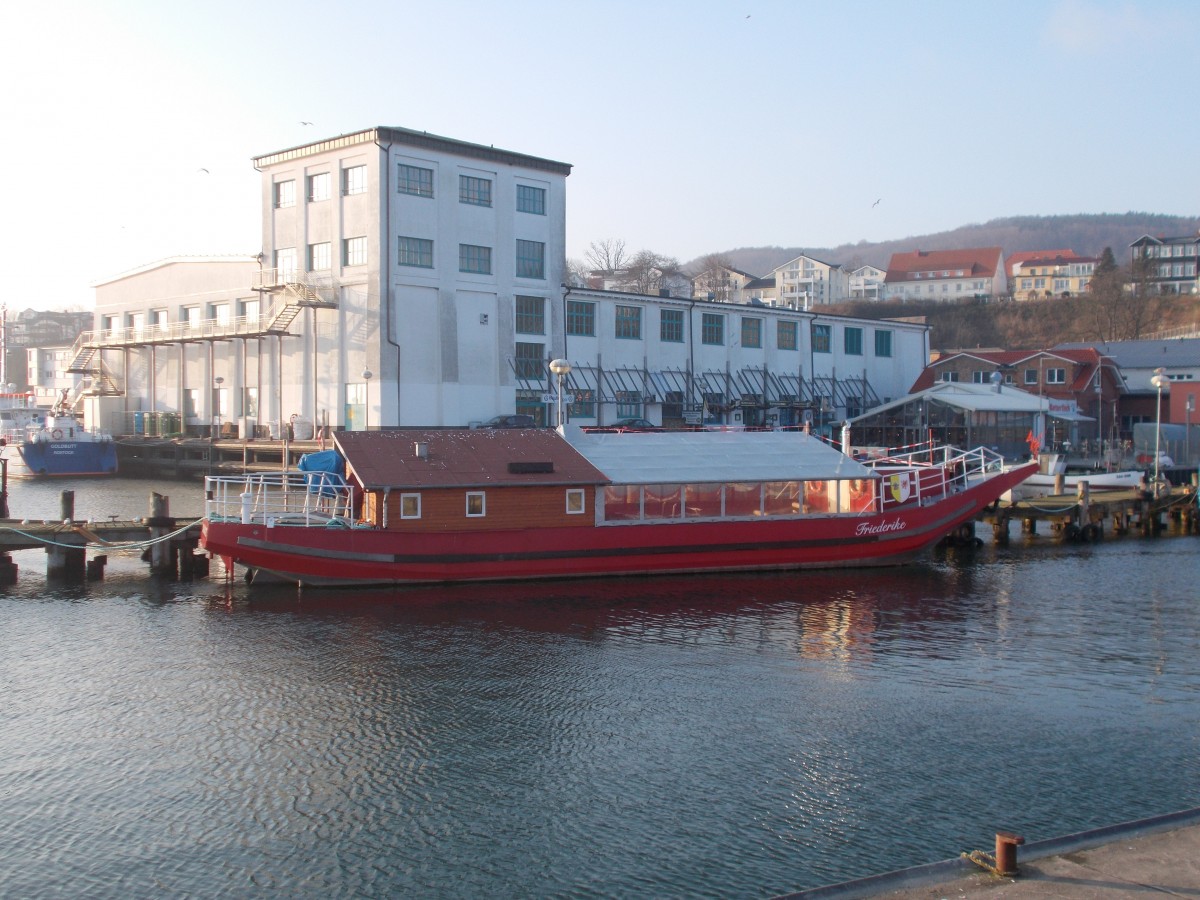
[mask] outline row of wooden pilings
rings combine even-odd
[[[168,496],[151,492],[148,516],[136,522],[119,522],[113,516],[109,522],[79,522],[74,517],[74,491],[65,490],[60,493],[59,518],[53,522],[32,523],[26,520],[16,523],[9,519],[0,533],[0,585],[12,585],[17,581],[18,567],[11,557],[11,551],[44,547],[47,559],[46,576],[49,581],[76,583],[103,579],[108,559],[107,551],[115,547],[122,549],[142,548],[142,559],[149,564],[150,574],[176,579],[188,579],[207,576],[210,562],[204,552],[198,552],[199,526],[195,520],[181,522],[170,516]],[[99,548],[103,551],[87,558],[89,548]]]
[[[1023,533],[1032,536],[1037,535],[1039,522],[1048,522],[1053,533],[1067,540],[1094,541],[1103,537],[1106,521],[1110,523],[1112,534],[1123,535],[1135,530],[1144,535],[1156,535],[1167,529],[1167,519],[1176,522],[1181,532],[1200,534],[1200,515],[1194,476],[1191,488],[1160,485],[1149,490],[1091,491],[1087,482],[1079,482],[1075,495],[1061,494],[989,507],[979,518],[993,527],[993,541],[1004,544],[1009,538],[1009,523],[1014,519],[1021,520]]]

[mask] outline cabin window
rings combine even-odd
[[[783,482],[768,482],[763,484],[763,512],[767,515],[793,515],[800,512],[800,495],[799,484],[793,480]]]
[[[722,516],[722,486],[718,484],[690,484],[685,486],[685,516],[689,518],[713,518]]]
[[[733,517],[740,516],[756,516],[761,514],[761,486],[757,483],[732,483],[725,486],[725,515]]]
[[[566,512],[568,515],[581,514],[585,512],[585,493],[583,489],[568,489],[566,492]]]
[[[401,519],[421,519],[421,495],[418,493],[403,493],[400,498],[400,509]]]
[[[635,485],[607,485],[605,489],[605,498],[604,517],[606,521],[624,521],[640,519],[640,488]]]
[[[643,489],[643,505],[644,519],[679,519],[681,512],[681,489],[679,485],[646,485]]]
[[[468,492],[466,495],[466,508],[465,512],[467,517],[483,517],[486,513],[486,494],[483,492]]]
[[[827,513],[833,511],[836,494],[836,489],[832,482],[820,481],[806,481],[804,485],[803,500],[803,512],[808,513]]]

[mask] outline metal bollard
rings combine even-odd
[[[1016,875],[1018,870],[1016,858],[1017,854],[1016,847],[1024,843],[1025,839],[1018,835],[1008,832],[997,832],[995,842],[995,861],[997,874],[1007,876]]]

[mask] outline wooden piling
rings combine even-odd
[[[177,573],[177,565],[176,558],[177,550],[171,541],[162,539],[175,529],[175,520],[169,516],[169,497],[151,491],[149,515],[146,523],[149,528],[151,543],[150,552],[150,567],[152,574],[165,575],[175,577]]]

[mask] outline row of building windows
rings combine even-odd
[[[367,239],[364,235],[343,239],[341,243],[341,265],[347,267],[367,265]],[[306,270],[313,272],[326,271],[332,269],[332,244],[327,241],[307,245],[306,261]],[[298,262],[296,248],[280,248],[275,251],[275,266],[284,277],[297,270]]]
[[[596,333],[595,303],[587,301],[567,301],[566,328],[568,335],[595,337]],[[615,309],[614,337],[621,339],[641,340],[642,336],[642,307],[617,305]],[[685,314],[683,310],[662,309],[660,313],[660,341],[666,343],[682,343],[685,339]],[[704,313],[701,320],[701,342],[706,345],[724,346],[726,342],[726,314]],[[757,317],[742,316],[740,320],[739,344],[748,348],[764,347],[764,319]],[[776,347],[781,350],[799,350],[798,322],[781,320],[776,322]],[[832,353],[833,325],[813,323],[811,327],[812,349],[818,353]],[[843,326],[843,352],[849,355],[863,355],[863,327]],[[874,333],[875,356],[892,357],[892,330],[877,329]],[[518,298],[518,331],[521,331],[520,302],[524,299],[541,303],[540,298]]]
[[[398,167],[397,185],[399,193],[428,198],[434,198],[434,170],[401,163]],[[459,175],[459,201],[465,204],[489,207],[493,205],[492,179],[477,176]],[[528,185],[516,185],[516,208],[518,212],[545,216],[546,206],[546,189]]]
[[[332,188],[332,174],[327,172],[313,174],[306,177],[306,197],[309,202],[318,202],[330,199]],[[352,195],[365,193],[367,189],[367,166],[359,165],[342,169],[342,195]],[[274,207],[285,208],[296,206],[296,180],[284,180],[274,183]]]
[[[434,173],[432,169],[399,163],[397,173],[397,189],[399,193],[430,198],[434,197]],[[493,206],[492,179],[475,176],[460,175],[459,201],[466,204],[489,207]],[[546,189],[529,185],[517,185],[516,206],[518,212],[540,215],[546,215]],[[332,172],[322,172],[309,175],[305,178],[306,198],[309,202],[318,202],[330,199],[332,192]],[[367,189],[367,166],[359,165],[342,169],[342,193],[346,196],[365,193]],[[274,183],[274,206],[281,209],[295,206],[297,196],[295,179],[288,179]]]
[[[545,280],[545,243],[519,239],[516,242],[516,276],[521,278]],[[427,239],[405,236],[399,236],[397,248],[397,265],[421,268],[434,268],[434,241]],[[492,248],[478,245],[459,244],[459,272],[475,274],[492,274]]]
[[[1066,384],[1067,373],[1065,368],[1056,367],[1043,369],[1045,379],[1044,383],[1059,385]],[[990,384],[995,370],[977,370],[972,373],[972,382],[976,384]],[[1025,385],[1039,385],[1039,369],[1024,369],[1023,376]],[[940,374],[939,380],[948,383],[958,383],[961,379],[960,373],[956,371],[945,371]],[[1003,383],[1009,385],[1014,383],[1011,373],[1004,373],[1003,378]]]

